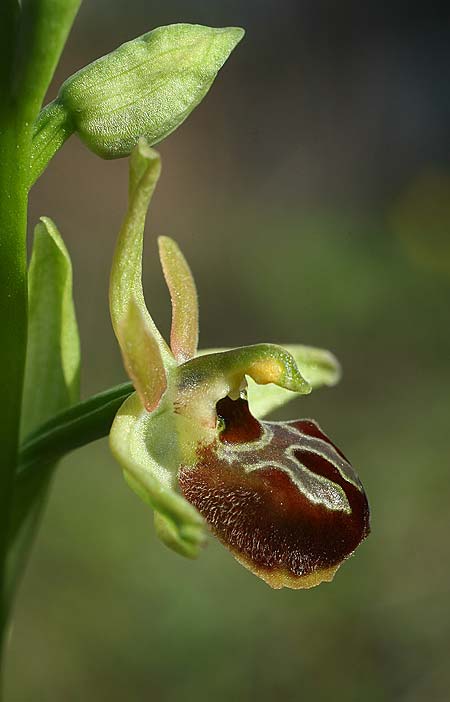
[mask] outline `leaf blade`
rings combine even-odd
[[[23,393],[22,436],[27,435],[55,414],[73,405],[79,398],[80,348],[75,311],[72,294],[72,268],[69,254],[55,225],[49,218],[43,217],[35,229],[35,238],[29,270],[29,326],[25,378]],[[8,534],[9,546],[7,567],[8,583],[8,598],[12,597],[17,582],[22,572],[44,508],[55,463],[53,458],[39,463],[38,470],[31,471],[27,480],[20,480],[20,473],[16,477]]]
[[[23,397],[22,436],[26,435],[49,418],[77,401],[79,397],[80,367],[80,346],[75,312],[72,296],[72,268],[69,255],[62,239],[54,223],[49,218],[43,217],[35,230],[35,239],[29,272],[29,324],[27,354]],[[36,388],[45,388],[45,392],[36,392]]]

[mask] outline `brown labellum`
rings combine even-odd
[[[216,442],[198,449],[198,461],[194,467],[181,467],[179,478],[180,489],[187,500],[197,508],[218,538],[228,547],[239,561],[273,587],[308,588],[332,579],[337,569],[369,533],[369,508],[364,490],[355,472],[345,457],[312,419],[289,422],[259,422],[251,415],[246,400],[225,398],[218,403],[217,411],[224,423],[224,428]]]

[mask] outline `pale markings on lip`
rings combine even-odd
[[[218,456],[224,459],[230,464],[236,461],[235,454],[260,451],[270,445],[274,437],[274,433],[268,422],[260,425],[263,432],[262,436],[258,439],[246,442],[229,444],[225,443],[220,443],[217,452]]]
[[[305,497],[312,503],[321,505],[330,510],[351,514],[352,510],[343,488],[331,480],[312,471],[295,456],[295,451],[306,451],[320,456],[330,463],[339,473],[343,479],[361,491],[361,486],[353,471],[351,466],[336,450],[332,445],[320,438],[306,435],[297,427],[275,422],[261,424],[263,433],[260,439],[241,444],[232,444],[220,443],[215,447],[218,458],[224,460],[230,465],[236,464],[247,473],[268,468],[275,468],[287,473],[294,484]],[[277,447],[277,456],[272,458],[268,456],[263,459],[257,455],[270,446],[275,438],[279,439],[281,445]],[[283,429],[301,439],[300,443],[286,444]],[[286,464],[278,461],[281,449],[286,460]],[[246,463],[242,459],[248,454]]]
[[[336,449],[331,442],[327,442],[317,437],[310,436],[302,432],[298,427],[292,426],[291,422],[284,423],[280,422],[271,422],[272,425],[277,425],[289,431],[295,435],[301,436],[302,445],[300,448],[319,455],[333,465],[338,471],[343,479],[350,483],[361,492],[363,491],[362,485],[352,466]],[[326,435],[322,430],[315,420],[305,420],[312,423],[322,434]]]

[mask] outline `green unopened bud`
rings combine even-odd
[[[76,132],[87,146],[98,155],[108,159],[124,157],[129,154],[142,135],[150,145],[158,143],[179,126],[206,95],[220,69],[244,34],[241,28],[212,28],[199,25],[176,24],[158,28],[122,45],[114,51],[83,68],[64,82],[55,101],[45,108],[37,121],[33,146],[32,182],[36,179],[56,150],[71,133]],[[57,148],[51,150],[54,139]]]

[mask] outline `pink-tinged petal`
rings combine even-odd
[[[197,292],[194,279],[188,264],[177,244],[168,237],[159,237],[158,242],[161,263],[164,275],[170,294],[172,306],[172,320],[170,341],[171,349],[178,363],[183,363],[194,357],[197,351],[199,316]]]

